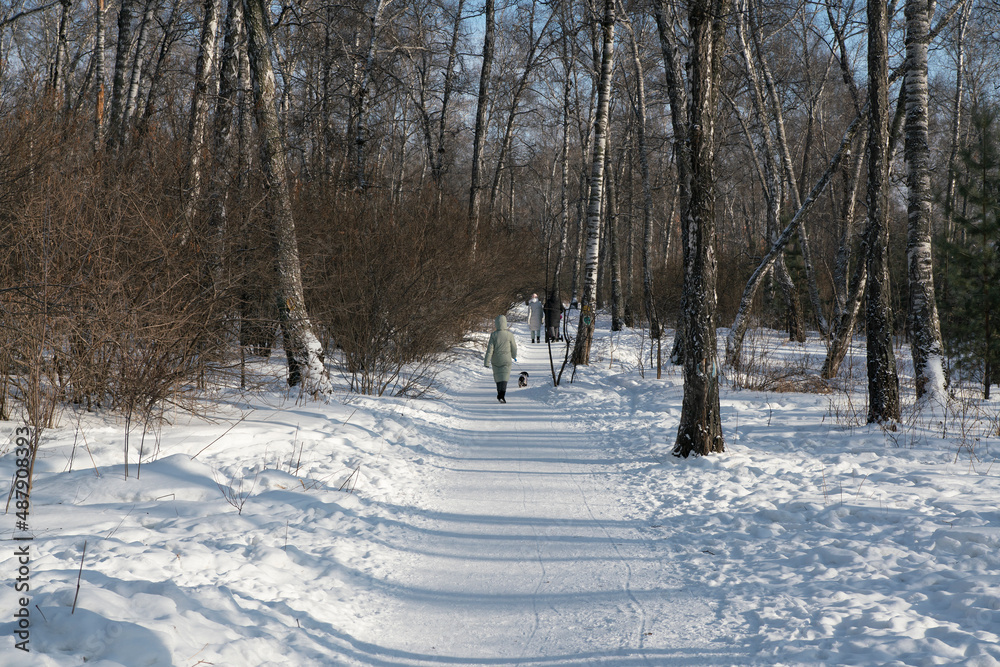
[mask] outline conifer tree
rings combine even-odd
[[[944,280],[946,288],[942,304],[943,317],[942,326],[947,351],[957,367],[982,378],[984,398],[990,399],[990,386],[1000,380],[1000,242],[1000,128],[997,124],[998,109],[973,111],[974,141],[961,152],[961,179],[954,209],[949,211],[958,231],[955,242],[944,242]]]

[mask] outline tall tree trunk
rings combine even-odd
[[[208,119],[209,101],[209,84],[214,64],[221,7],[221,0],[203,0],[204,13],[199,51],[197,61],[188,132],[188,179],[184,208],[185,234],[189,233],[196,208],[201,197],[202,187],[202,159],[205,143],[205,129]]]
[[[846,181],[841,223],[843,227],[835,272],[835,282],[838,286],[836,299],[837,306],[828,349],[821,374],[823,379],[831,379],[837,375],[851,342],[867,279],[867,262],[863,255],[855,260],[855,267],[852,276],[847,277],[852,253],[854,218],[858,191],[861,180],[861,172],[864,162],[861,154],[848,157],[844,172]],[[867,132],[860,143],[867,143]]]
[[[863,165],[863,151],[858,150],[855,154],[848,157],[842,170],[844,185],[840,215],[841,237],[835,262],[833,281],[835,305],[833,323],[834,330],[845,310],[849,288],[849,276],[853,245],[855,237],[855,215],[857,198]]]
[[[909,318],[914,375],[917,400],[926,399],[942,406],[946,403],[943,350],[933,277],[931,221],[931,202],[930,155],[928,139],[928,33],[935,0],[907,0],[905,10],[907,27],[906,44],[907,70],[904,81],[906,89],[906,120],[905,151],[907,167],[908,221],[907,249],[910,305]]]
[[[869,100],[868,173],[868,221],[864,241],[868,277],[867,286],[866,320],[869,403],[868,423],[880,423],[898,421],[900,417],[899,383],[892,341],[893,327],[889,288],[888,261],[889,121],[888,92],[888,25],[887,8],[884,0],[868,0],[868,78]]]
[[[957,178],[956,171],[960,146],[960,137],[964,96],[965,42],[971,4],[968,0],[963,0],[963,7],[956,31],[954,40],[956,51],[956,73],[955,90],[952,102],[952,115],[950,133],[950,141],[951,145],[948,166],[948,180],[946,188],[945,211],[955,211],[955,198]],[[949,242],[953,241],[953,225],[950,214],[946,218],[945,237]]]
[[[538,0],[534,0],[528,17],[526,21],[530,35],[528,35],[529,45],[521,71],[510,97],[510,104],[508,114],[496,159],[497,168],[495,172],[489,200],[489,210],[492,215],[496,205],[503,171],[502,167],[507,162],[512,147],[515,125],[522,96],[527,89],[530,78],[534,71],[538,57],[543,54],[540,49],[542,39],[547,36],[549,27],[554,16],[554,12],[549,13],[548,17],[536,35],[535,30],[535,12]]]
[[[687,86],[684,76],[684,65],[675,31],[677,18],[673,13],[667,14],[667,8],[676,9],[664,0],[654,0],[653,5],[664,64],[664,72],[670,104],[674,160],[677,171],[677,198],[682,217],[690,209],[691,147],[688,138],[690,124]],[[680,305],[681,315],[676,325],[673,347],[670,354],[670,362],[676,365],[683,364],[687,336],[683,328],[688,320],[683,314],[688,310],[688,294],[682,290]],[[688,246],[688,225],[682,219],[681,230],[682,260],[686,266]]]
[[[607,182],[606,209],[608,249],[611,277],[611,291],[612,331],[621,331],[624,325],[625,308],[622,285],[621,256],[619,239],[618,202],[617,180],[611,155],[611,151],[606,151],[606,164],[605,171]]]
[[[238,159],[234,146],[234,137],[236,126],[234,115],[239,97],[239,54],[238,43],[243,30],[243,4],[241,0],[230,0],[223,28],[223,43],[219,71],[219,91],[212,134],[214,165],[212,172],[210,199],[211,205],[210,230],[211,264],[210,271],[217,295],[222,289],[223,241],[229,221],[228,207],[229,193],[227,174],[227,166]]]
[[[484,36],[476,116],[473,140],[473,149],[471,169],[469,210],[468,215],[474,252],[476,247],[480,217],[482,178],[482,155],[485,146],[489,88],[494,52],[495,30],[495,0],[485,0],[484,10],[485,14]]]
[[[392,0],[378,0],[373,16],[369,17],[370,29],[370,34],[364,62],[356,88],[355,99],[357,118],[356,116],[354,143],[354,180],[356,190],[363,191],[367,188],[366,170],[368,131],[367,123],[368,107],[369,103],[368,96],[375,60],[377,39],[383,23],[383,13]]]
[[[137,107],[143,70],[145,65],[144,54],[154,20],[158,0],[147,0],[146,5],[136,41],[136,45],[131,70],[128,92],[126,96],[125,106],[121,123],[121,145],[127,144],[129,138],[129,129],[135,116]]]
[[[588,365],[596,319],[596,313],[601,223],[601,208],[603,193],[605,158],[607,147],[608,121],[613,67],[615,14],[614,0],[604,0],[604,13],[602,21],[603,44],[597,106],[594,124],[594,142],[587,219],[587,238],[584,288],[581,301],[581,309],[577,335],[572,357],[573,365]]]
[[[561,286],[561,276],[567,252],[569,232],[569,178],[570,172],[569,157],[570,107],[572,100],[572,75],[573,63],[566,33],[568,29],[568,23],[565,19],[565,2],[560,10],[563,14],[561,45],[561,52],[565,74],[563,82],[562,136],[560,154],[561,171],[560,194],[560,238],[557,250],[551,285],[549,289],[550,293],[559,293]]]
[[[100,150],[104,143],[104,136],[105,68],[105,0],[97,0],[96,15],[96,32],[94,52],[95,110],[94,147],[95,151]]]
[[[719,363],[717,357],[715,310],[717,265],[714,252],[715,236],[715,119],[721,73],[723,42],[730,2],[726,0],[692,0],[688,5],[691,42],[689,134],[690,150],[690,180],[680,186],[689,188],[688,204],[682,215],[685,229],[683,293],[687,296],[682,314],[685,339],[683,359],[684,377],[684,397],[673,454],[678,456],[701,455],[724,451],[719,398]]]
[[[846,297],[844,308],[836,324],[834,331],[821,373],[822,379],[832,379],[837,375],[851,343],[867,281],[867,260],[862,256],[856,263]]]
[[[72,4],[71,0],[62,0],[62,6],[59,23],[55,61],[53,68],[51,81],[52,105],[54,110],[60,111],[63,104],[63,99],[66,94],[66,73],[68,54],[67,41],[67,25]]]
[[[166,67],[172,45],[177,41],[175,33],[181,14],[185,11],[181,6],[181,0],[172,0],[172,7],[168,18],[163,28],[163,34],[161,38],[155,65],[151,68],[145,68],[140,85],[140,89],[145,91],[145,99],[143,105],[143,112],[135,124],[134,133],[136,137],[144,136],[150,121],[154,115],[157,96],[157,90],[163,78],[163,72]]]
[[[653,203],[646,135],[647,114],[644,78],[644,70],[641,60],[637,40],[631,25],[627,24],[629,31],[636,82],[636,128],[637,148],[641,171],[643,219],[642,265],[643,302],[649,324],[651,340],[659,340],[661,335],[659,319],[656,310],[653,286],[652,262],[653,226]],[[661,377],[661,368],[657,362],[657,379]],[[669,236],[664,249],[665,254],[669,252]]]
[[[191,116],[188,126],[188,180],[184,206],[185,233],[189,232],[195,210],[201,197],[201,159],[205,149],[205,127],[208,122],[209,94],[209,80],[215,65],[216,42],[219,31],[219,16],[222,0],[205,0],[201,31],[201,37],[194,77],[194,92],[191,98]]]
[[[753,1],[739,2],[736,14],[741,47],[752,99],[758,120],[757,127],[763,146],[755,154],[761,163],[757,173],[762,174],[762,183],[768,204],[768,227],[772,243],[778,234],[782,209],[786,196],[790,196],[796,209],[800,207],[791,168],[791,160],[784,129],[783,117],[759,36],[755,14],[757,7]],[[787,268],[783,253],[775,258],[772,274],[780,287],[786,306],[786,322],[790,340],[800,342],[805,341],[805,329],[798,297],[798,290]],[[797,229],[800,239],[803,237],[800,225]],[[776,132],[770,131],[773,123]],[[748,136],[748,140],[752,143],[754,138]]]
[[[306,311],[290,193],[287,180],[285,153],[276,106],[276,84],[271,62],[268,13],[263,0],[243,0],[248,37],[247,44],[261,153],[261,164],[268,196],[272,209],[269,216],[276,272],[276,297],[289,367],[289,385],[294,386],[301,382],[306,393],[313,395],[327,395],[333,390],[323,362],[322,347],[314,332]]]
[[[755,44],[757,56],[763,77],[763,82],[771,108],[776,131],[777,152],[775,158],[780,161],[785,183],[784,192],[790,195],[793,207],[797,210],[802,207],[798,180],[795,175],[789,143],[787,139],[781,104],[768,61],[765,56],[761,39],[761,31],[756,20],[756,0],[749,7],[750,31]],[[827,326],[820,301],[807,230],[804,219],[797,228],[810,298],[821,333],[826,334]],[[793,320],[790,330],[790,338],[801,343],[806,339],[796,298],[795,303],[791,305]],[[781,259],[777,268],[779,277],[783,285],[783,290],[795,289]]]
[[[437,136],[437,148],[435,154],[431,156],[431,164],[432,176],[437,192],[437,202],[440,207],[443,189],[444,160],[447,152],[446,145],[448,112],[451,94],[454,86],[455,66],[458,59],[457,53],[461,26],[463,19],[462,14],[465,0],[458,0],[449,50],[445,74]]]
[[[123,126],[122,121],[124,114],[127,95],[127,84],[130,78],[131,67],[129,65],[133,39],[133,28],[136,0],[122,0],[118,18],[118,38],[115,62],[107,139],[113,149],[121,148],[123,136]]]

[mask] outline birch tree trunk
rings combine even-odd
[[[793,202],[796,209],[800,207],[791,168],[790,158],[781,110],[759,38],[757,23],[754,18],[755,4],[746,0],[736,5],[737,28],[752,101],[758,120],[756,131],[763,145],[755,154],[760,165],[758,169],[768,206],[768,225],[771,243],[777,238],[785,195],[794,197]],[[786,305],[787,327],[790,341],[801,342],[805,341],[805,330],[796,286],[788,271],[783,252],[774,258],[772,274],[780,288]],[[739,311],[729,339],[733,344],[727,344],[727,363],[734,364],[738,362],[749,311]],[[755,141],[748,131],[748,143]],[[801,240],[801,224],[797,229]],[[775,133],[770,129],[773,122]],[[772,110],[768,114],[768,103]]]
[[[654,0],[653,6],[664,63],[664,72],[670,104],[674,159],[677,171],[677,199],[682,216],[689,208],[691,168],[690,144],[688,140],[689,122],[688,94],[684,74],[684,67],[675,30],[677,19],[676,15],[667,13],[667,4],[665,0]],[[683,328],[686,322],[688,294],[682,290],[680,308],[682,314],[676,325],[673,347],[670,354],[670,362],[677,365],[683,364],[686,334]],[[687,234],[689,227],[682,220],[681,231],[682,260],[686,266],[689,246]]]
[[[931,201],[930,154],[928,138],[928,34],[935,0],[907,0],[905,10],[907,28],[906,43],[907,68],[904,83],[906,91],[905,150],[907,168],[908,220],[907,251],[910,307],[909,318],[916,396],[942,406],[946,404],[943,350],[933,277],[931,229]]]
[[[653,206],[652,189],[650,180],[648,150],[646,138],[647,111],[644,78],[644,69],[641,62],[637,41],[631,25],[626,23],[629,33],[636,79],[636,132],[638,155],[640,163],[643,202],[642,278],[644,307],[649,324],[651,340],[659,341],[661,336],[659,320],[657,315],[653,289],[652,262],[653,227]],[[657,359],[657,378],[661,378],[661,365]],[[664,250],[665,255],[669,253],[669,235]]]
[[[324,364],[322,347],[314,332],[306,311],[292,207],[286,172],[286,159],[276,107],[274,74],[271,61],[268,11],[263,0],[243,0],[248,39],[247,46],[261,153],[261,164],[271,210],[269,218],[276,268],[276,297],[289,367],[288,385],[295,386],[301,383],[306,393],[315,396],[326,396],[333,390]]]
[[[431,156],[431,170],[437,193],[437,202],[440,207],[443,190],[444,161],[446,154],[447,119],[451,94],[454,86],[455,66],[458,59],[457,52],[461,26],[463,19],[462,14],[465,0],[458,0],[446,67],[440,114],[438,126],[436,154]]]
[[[96,13],[96,31],[94,51],[95,111],[94,146],[95,152],[104,146],[104,111],[105,89],[104,81],[105,75],[105,0],[97,0]]]
[[[785,192],[791,195],[792,206],[797,210],[802,207],[798,180],[795,175],[789,143],[787,139],[782,109],[772,74],[761,43],[761,31],[755,18],[756,2],[751,2],[748,13],[750,20],[750,33],[753,37],[765,87],[776,129],[777,149],[776,159],[780,160],[785,182]],[[808,291],[820,331],[824,336],[828,329],[820,301],[812,259],[808,234],[803,219],[797,230],[800,242],[804,267],[806,272]],[[805,334],[798,310],[797,299],[793,306],[794,320],[790,333],[792,339],[802,343],[805,339]],[[783,290],[795,289],[783,261],[779,259],[779,276],[784,284]],[[790,296],[795,300],[795,292]]]
[[[868,79],[869,101],[868,172],[868,220],[864,241],[868,277],[867,282],[866,320],[869,403],[868,423],[880,423],[898,421],[900,417],[899,383],[892,341],[892,318],[889,289],[888,261],[889,119],[888,94],[888,20],[886,4],[881,0],[868,0]]]
[[[468,214],[473,253],[476,249],[481,205],[482,155],[485,146],[487,111],[489,103],[488,95],[494,52],[495,28],[495,0],[485,0],[484,10],[485,14],[484,36],[476,116],[473,141],[473,150],[471,168],[469,209]]]
[[[129,129],[135,116],[145,61],[143,56],[149,37],[155,14],[157,4],[156,0],[147,0],[136,43],[128,90],[122,119],[121,142],[124,146],[129,140]]]
[[[559,294],[561,283],[561,276],[567,252],[569,225],[569,177],[570,173],[569,162],[570,107],[572,100],[572,76],[573,64],[567,38],[568,22],[565,18],[565,3],[560,8],[562,16],[561,54],[564,68],[562,122],[562,136],[560,152],[561,171],[560,182],[560,236],[549,293]]]
[[[965,0],[954,39],[956,51],[956,76],[954,96],[952,102],[952,115],[950,133],[951,148],[948,165],[948,180],[946,188],[945,211],[954,211],[957,178],[956,171],[960,146],[960,136],[964,95],[965,41],[970,11],[970,3]],[[953,223],[950,215],[947,216],[945,237],[949,242],[953,241]]]
[[[555,13],[550,13],[538,33],[534,34],[534,19],[537,0],[534,0],[528,19],[529,29],[529,46],[524,63],[510,99],[510,107],[496,160],[497,168],[495,172],[489,200],[489,212],[491,217],[495,209],[500,189],[501,179],[504,172],[502,168],[508,159],[513,141],[515,123],[522,96],[527,88],[538,58],[544,54],[544,50],[540,50],[541,41],[546,35]]]
[[[603,44],[598,92],[597,110],[594,123],[594,142],[587,219],[587,241],[584,271],[584,286],[581,302],[579,325],[572,358],[573,365],[588,365],[595,325],[601,226],[601,208],[603,192],[605,159],[607,145],[608,121],[613,66],[614,46],[615,11],[614,0],[604,0],[604,13],[602,23]]]
[[[117,149],[121,147],[123,142],[123,119],[127,94],[127,84],[130,79],[131,69],[129,65],[133,39],[133,25],[136,0],[122,0],[118,18],[118,38],[115,63],[107,138],[112,149]]]
[[[66,94],[66,76],[65,71],[67,66],[68,50],[67,25],[69,21],[69,15],[72,4],[71,0],[62,0],[62,6],[59,23],[58,32],[56,54],[51,81],[53,109],[58,111],[63,103],[63,99]]]
[[[239,51],[237,47],[243,28],[243,4],[241,0],[231,0],[228,5],[223,30],[223,43],[219,71],[219,94],[217,99],[212,137],[214,162],[212,173],[210,197],[211,210],[210,221],[211,275],[217,294],[221,291],[222,275],[223,240],[229,221],[228,205],[227,166],[238,157],[234,148],[234,137],[236,125],[234,114],[238,100],[239,74]]]
[[[221,0],[204,0],[203,6],[204,10],[199,52],[197,60],[188,132],[188,180],[183,214],[186,227],[185,234],[188,233],[202,190],[202,159],[205,143],[205,128],[208,120],[209,98],[209,83],[214,64],[221,7]]]
[[[357,111],[354,141],[354,176],[355,188],[361,192],[367,188],[366,173],[367,147],[367,134],[368,96],[375,60],[377,40],[383,21],[383,15],[386,8],[392,0],[377,0],[377,4],[373,15],[369,18],[370,28],[370,34],[364,62],[354,97]]]
[[[724,451],[719,398],[719,365],[717,357],[715,310],[717,265],[714,252],[715,236],[715,119],[721,73],[722,51],[730,0],[692,0],[688,5],[691,44],[689,128],[690,156],[690,181],[682,186],[690,188],[682,220],[686,230],[683,291],[687,299],[682,313],[685,344],[683,357],[684,379],[684,394],[676,441],[673,452],[676,456],[703,455]]]
[[[607,232],[609,261],[611,274],[611,291],[612,331],[620,331],[624,328],[625,306],[622,285],[621,257],[619,237],[617,178],[611,156],[611,151],[606,151],[606,163],[605,172],[607,185],[606,204]]]
[[[864,256],[857,259],[851,277],[846,277],[851,259],[851,247],[854,236],[853,231],[857,194],[861,180],[861,172],[864,162],[861,155],[854,155],[846,159],[845,171],[845,179],[849,179],[845,188],[842,222],[843,228],[835,272],[835,282],[838,286],[836,298],[837,305],[828,350],[821,373],[822,378],[831,379],[837,375],[851,342],[867,279],[867,264]],[[860,143],[867,143],[867,132]]]
[[[181,16],[185,11],[181,6],[181,0],[172,0],[172,7],[168,18],[163,28],[163,32],[158,49],[156,63],[152,68],[148,67],[144,68],[139,88],[144,92],[143,112],[134,125],[134,136],[143,137],[154,114],[158,88],[163,78],[163,72],[167,65],[171,48],[177,40],[175,32]]]
[[[865,257],[861,257],[857,262],[851,279],[845,301],[845,305],[836,325],[821,373],[822,379],[832,379],[837,375],[851,343],[867,281],[867,263]]]

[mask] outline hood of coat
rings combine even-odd
[[[500,315],[495,318],[495,326],[496,330],[503,330],[507,329],[507,321],[505,315]]]

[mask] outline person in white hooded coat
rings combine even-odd
[[[507,329],[507,321],[505,315],[498,315],[495,320],[495,331],[491,333],[484,358],[484,366],[488,368],[492,367],[494,379],[497,386],[497,397],[499,402],[506,403],[505,396],[507,384],[509,380],[512,364],[516,362],[517,352],[517,345],[513,333]]]
[[[543,304],[536,292],[527,303],[528,309],[528,324],[531,335],[531,343],[541,343],[541,330],[543,326]]]

